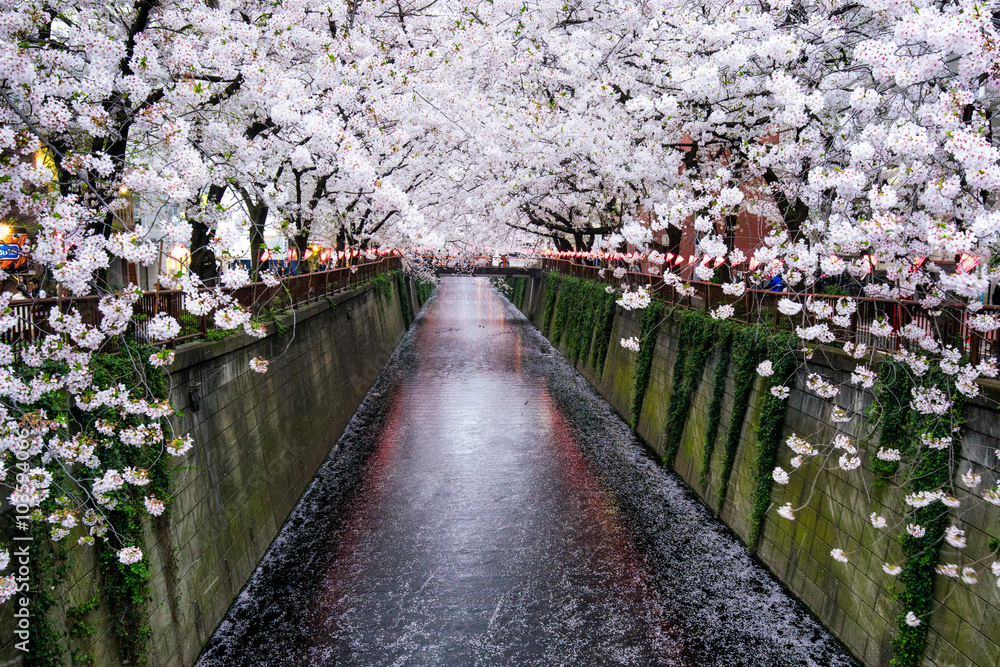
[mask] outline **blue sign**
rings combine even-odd
[[[15,244],[0,244],[0,261],[13,260],[19,259],[21,255],[19,246]]]

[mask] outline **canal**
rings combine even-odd
[[[848,654],[674,475],[655,463],[628,427],[519,312],[483,278],[445,278],[400,346],[200,658],[199,667],[339,665],[855,665]]]

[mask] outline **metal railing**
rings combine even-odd
[[[838,342],[861,344],[882,352],[898,352],[906,339],[899,330],[911,324],[940,341],[968,354],[971,362],[976,365],[985,356],[1000,356],[1000,337],[997,330],[982,334],[970,325],[970,318],[985,313],[1000,316],[1000,306],[985,305],[979,313],[970,313],[965,304],[945,303],[930,311],[913,300],[895,300],[867,297],[849,297],[858,307],[850,316],[850,325],[840,327],[825,319]],[[661,276],[628,271],[622,278],[613,278],[613,268],[606,268],[602,277],[600,267],[590,266],[563,259],[545,258],[542,262],[542,269],[619,286],[623,282],[634,288],[644,286],[666,303],[708,311],[725,304],[732,304],[735,312],[731,319],[749,324],[765,322],[776,328],[791,328],[803,322],[803,316],[783,317],[777,309],[779,300],[785,297],[802,304],[805,298],[818,303],[827,302],[834,310],[843,295],[789,293],[749,288],[739,297],[725,295],[720,284],[695,281],[686,282],[695,291],[692,296],[684,296],[675,287],[665,284]],[[879,321],[885,321],[892,326],[892,334],[879,336],[873,326]],[[808,327],[820,320],[804,308],[805,323]]]
[[[241,306],[251,310],[270,305],[276,308],[295,308],[302,304],[363,283],[378,275],[400,269],[402,264],[399,257],[386,257],[380,260],[349,267],[286,277],[279,285],[271,286],[258,282],[233,290],[227,290]],[[14,320],[13,326],[0,335],[0,341],[7,343],[30,342],[51,331],[48,320],[52,308],[56,307],[65,314],[74,309],[80,314],[82,322],[89,325],[99,324],[101,317],[98,306],[101,297],[97,295],[68,298],[19,299],[11,301],[9,306]],[[183,290],[155,290],[143,293],[133,307],[133,315],[146,316],[133,319],[128,334],[135,339],[149,341],[147,319],[160,312],[169,315],[185,324],[180,336],[156,343],[169,346],[204,336],[211,327],[213,312],[200,316],[185,316],[184,302],[185,296]]]

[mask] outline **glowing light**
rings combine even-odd
[[[961,256],[956,268],[960,272],[969,272],[978,265],[980,258],[976,256],[972,256],[964,253]]]

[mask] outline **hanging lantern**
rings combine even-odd
[[[265,262],[271,260],[271,254],[269,250],[266,249],[261,252],[259,259],[260,262]]]
[[[980,259],[979,257],[970,255],[963,253],[960,258],[957,268],[960,272],[969,272],[978,265]]]

